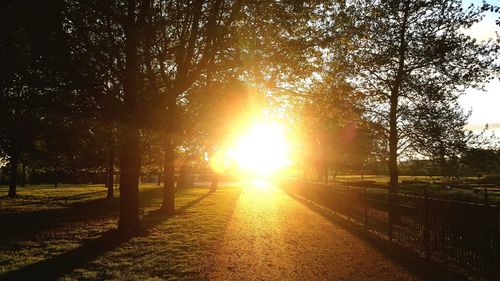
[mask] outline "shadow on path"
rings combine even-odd
[[[95,259],[105,253],[113,250],[137,236],[113,230],[105,233],[98,238],[87,242],[77,248],[56,256],[26,266],[14,271],[8,272],[0,276],[0,281],[31,280],[55,280],[72,271],[82,265]],[[150,212],[142,218],[143,231],[138,235],[146,235],[146,230],[153,228],[169,218],[181,213],[194,206],[201,201],[209,196],[211,192],[205,194],[177,209],[175,215],[164,215],[158,211]]]
[[[308,208],[309,209],[317,213],[332,223],[341,227],[347,230],[356,237],[364,241],[371,247],[376,250],[381,254],[391,260],[396,264],[416,276],[424,280],[430,280],[443,281],[447,280],[452,281],[468,280],[467,278],[440,265],[416,256],[406,251],[391,243],[366,232],[358,226],[352,224],[334,215],[333,212],[309,200],[285,191],[289,196]]]

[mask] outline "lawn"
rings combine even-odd
[[[485,197],[483,191],[476,193],[472,192],[473,188],[483,186],[482,184],[474,183],[450,184],[451,188],[445,187],[449,184],[440,184],[442,176],[399,176],[400,188],[400,193],[420,196],[424,196],[426,188],[430,197],[451,200],[471,202],[481,203],[485,203]],[[354,175],[337,175],[335,183],[343,185],[351,185],[360,187],[365,186],[376,188],[383,192],[387,192],[389,180],[389,176],[383,175]],[[488,204],[500,204],[500,192],[494,191],[488,191]],[[333,176],[329,176],[329,183],[333,185]],[[495,184],[489,184],[488,187],[495,187]],[[477,180],[477,178],[468,178],[468,180]]]
[[[161,206],[161,189],[153,185],[141,185],[140,211],[145,230],[140,236],[128,237],[115,232],[117,221],[119,203],[117,199],[105,200],[106,190],[101,186],[93,185],[55,187],[42,186],[19,188],[19,198],[0,197],[0,220],[2,224],[0,235],[0,280],[23,279],[32,279],[42,274],[50,279],[71,280],[169,280],[202,278],[210,269],[215,251],[222,238],[240,192],[240,188],[230,187],[220,188],[216,193],[209,193],[208,189],[196,188],[177,191],[176,207],[178,211],[176,215],[169,217],[164,216],[155,211]],[[0,188],[0,194],[5,194],[4,188]]]
[[[365,176],[357,175],[336,175],[336,181],[342,181],[346,182],[355,181],[361,181],[362,179],[365,181],[371,181],[382,184],[389,184],[390,180],[389,176],[385,175],[363,175]],[[429,176],[404,176],[400,175],[398,178],[400,183],[406,181],[416,181],[429,182],[442,180],[440,176],[435,176],[431,177]],[[328,179],[333,182],[333,176],[331,174]]]

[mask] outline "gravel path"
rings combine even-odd
[[[273,188],[255,188],[249,187],[243,189],[232,218],[229,224],[216,257],[216,268],[209,278],[213,280],[421,280],[405,270],[370,246],[370,245],[343,228],[334,224],[315,212],[301,204],[279,189]]]

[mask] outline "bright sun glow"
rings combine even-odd
[[[215,169],[220,171],[222,165],[225,168],[232,166],[237,169],[240,173],[255,176],[268,176],[276,173],[290,164],[290,146],[283,127],[276,123],[255,123],[232,141],[230,146],[224,153],[224,155],[216,155],[212,160],[212,165]]]
[[[289,145],[282,128],[274,123],[265,123],[263,124],[256,124],[245,134],[241,138],[237,143],[235,148],[229,152],[234,158],[240,169],[244,171],[261,175],[265,175],[273,173],[289,164],[288,153],[289,155]]]

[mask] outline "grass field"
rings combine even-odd
[[[471,202],[484,203],[486,199],[482,190],[482,184],[475,183],[451,184],[451,188],[446,188],[446,184],[441,183],[443,177],[437,176],[399,176],[400,188],[401,193],[420,196],[424,196],[426,188],[429,196],[442,199],[451,200]],[[338,175],[335,179],[335,184],[362,186],[367,182],[369,187],[375,187],[386,191],[389,181],[389,176],[383,175]],[[493,190],[488,192],[488,204],[500,204],[500,192]],[[480,192],[474,194],[473,189],[480,187]],[[329,176],[329,183],[333,183],[333,176]],[[495,184],[489,184],[488,187],[495,187]],[[477,180],[477,178],[469,178],[472,180]],[[317,179],[312,180],[317,182]]]
[[[390,179],[388,175],[363,175],[365,176],[357,175],[339,175],[335,177],[337,181],[361,181],[362,179],[365,181],[373,181],[377,183],[386,184],[384,183],[389,183]],[[407,181],[420,181],[425,182],[440,181],[442,177],[438,176],[401,176],[401,174],[398,178],[400,183]],[[329,176],[329,180],[333,181],[333,176]]]
[[[116,229],[119,203],[117,199],[105,200],[106,192],[102,185],[64,186],[57,188],[42,186],[19,188],[19,198],[10,199],[4,196],[0,198],[0,220],[2,224],[0,235],[0,280],[22,279],[31,280],[41,274],[50,279],[71,280],[172,280],[202,276],[207,271],[214,251],[220,241],[239,195],[240,189],[228,187],[219,189],[216,193],[208,193],[208,189],[196,188],[177,191],[176,198],[176,215],[167,217],[155,211],[161,206],[161,189],[152,185],[141,185],[140,204],[144,233],[135,237],[126,237],[114,231]],[[0,194],[6,194],[6,187],[0,187]]]

